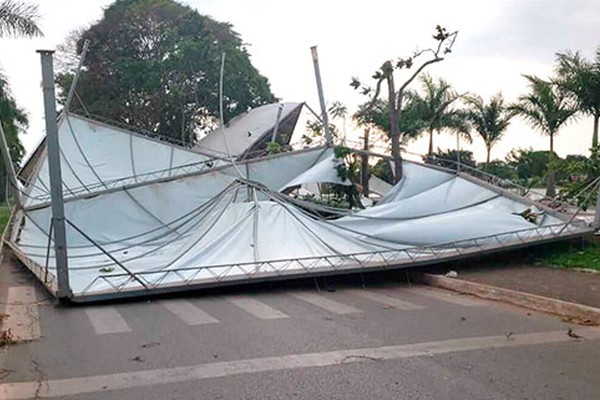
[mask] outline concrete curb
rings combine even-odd
[[[462,293],[470,294],[482,298],[506,303],[567,318],[575,322],[582,323],[588,325],[600,325],[600,309],[584,305],[541,296],[533,294],[497,287],[487,285],[444,276],[421,273],[414,273],[412,276],[414,280],[430,285],[447,289]]]

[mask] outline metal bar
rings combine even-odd
[[[127,268],[107,251],[99,245],[90,237],[86,234],[69,220],[65,220],[68,224],[86,239],[96,247],[104,254],[125,271],[127,272],[127,274],[139,283],[146,289],[148,289],[147,285]]]
[[[5,169],[8,179],[11,183],[13,190],[12,190],[14,199],[19,206],[21,205],[19,188],[18,183],[14,166],[2,124],[2,122],[0,119],[0,147],[4,163]]]
[[[328,115],[327,113],[325,100],[323,90],[322,83],[318,58],[317,46],[312,46],[311,49],[312,57],[314,65],[316,81],[321,109],[322,117],[322,121],[326,140],[326,144],[329,148],[333,146],[333,141],[329,127]]]
[[[44,282],[46,285],[48,277],[49,261],[51,244],[52,240],[52,236],[51,233],[53,229],[53,220],[51,220],[49,229],[50,235],[49,233],[48,237],[45,260],[44,275]]]
[[[62,183],[60,148],[56,118],[53,64],[53,51],[39,50],[42,68],[42,84],[43,88],[48,157],[50,180],[52,215],[57,275],[58,292],[56,296],[60,299],[70,298],[72,294],[69,283],[67,248]]]
[[[281,116],[283,109],[283,104],[279,104],[275,123],[272,134],[271,141],[271,142],[275,142],[280,122]]]
[[[223,101],[223,86],[224,72],[225,58],[226,54],[224,51],[222,54],[220,71],[219,88],[219,99],[220,121],[220,128],[224,129]],[[231,157],[231,154],[228,155]]]
[[[600,229],[600,183],[599,181],[598,188],[596,204],[595,213],[594,226],[596,229]]]
[[[81,57],[79,61],[76,73],[71,84],[65,105],[65,111],[68,113],[69,108],[73,97],[75,93],[75,89],[78,81],[88,48],[89,44],[89,40],[85,39],[82,50]]]

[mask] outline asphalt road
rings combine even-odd
[[[40,339],[4,348],[0,354],[0,399],[43,398],[78,399],[330,399],[544,399],[600,399],[600,329],[572,326],[553,317],[440,290],[390,281],[389,277],[371,279],[363,289],[359,280],[334,284],[335,291],[318,290],[311,284],[250,288],[133,302],[69,308],[55,306],[25,273],[12,271],[0,290],[15,315],[25,306],[29,320],[26,332],[41,335]],[[36,289],[28,307],[13,300],[31,286]],[[566,335],[569,327],[585,339],[576,339]]]

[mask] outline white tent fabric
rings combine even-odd
[[[226,155],[230,154],[234,157],[238,157],[249,149],[267,133],[272,130],[275,125],[280,104],[269,104],[251,110],[234,118],[228,122],[226,127],[217,129],[209,133],[203,138],[199,142],[196,147],[204,151],[214,152],[216,154]],[[283,107],[280,119],[282,121],[304,104],[288,102],[282,103]]]
[[[413,176],[441,181],[440,173],[448,176],[440,186],[405,184],[411,195],[406,197],[397,189],[394,200],[334,221],[318,220],[302,211],[280,196],[254,185],[236,182],[236,178],[218,171],[103,194],[66,203],[65,212],[68,220],[67,237],[71,286],[76,297],[107,291],[141,289],[141,284],[130,277],[128,270],[148,285],[187,285],[188,281],[203,282],[245,281],[256,276],[334,270],[346,265],[369,264],[375,255],[390,263],[411,262],[415,255],[430,256],[428,248],[437,247],[439,252],[448,252],[447,243],[456,243],[454,247],[470,248],[476,245],[471,240],[479,238],[479,243],[494,243],[488,236],[500,235],[504,241],[514,240],[518,232],[534,231],[541,236],[552,233],[552,227],[564,221],[547,215],[535,224],[518,215],[530,207],[461,178],[420,165],[406,163]],[[56,272],[52,247],[46,260],[51,208],[30,210],[11,240],[20,255],[38,265],[47,265],[51,276]],[[278,172],[277,164],[292,156],[276,157],[262,161]],[[307,157],[318,153],[313,151],[295,155]],[[565,226],[567,234],[576,228]]]
[[[535,205],[501,190],[438,168],[407,161],[403,163],[404,177],[374,206],[332,221],[318,218],[300,208],[300,204],[279,193],[291,187],[327,182],[340,184],[332,149],[314,148],[238,162],[235,166],[224,160],[211,160],[204,155],[178,148],[79,117],[71,116],[60,123],[60,131],[67,228],[67,247],[71,288],[76,297],[99,295],[115,296],[127,291],[186,287],[190,285],[216,285],[228,282],[246,282],[253,279],[385,267],[392,265],[411,265],[417,261],[430,262],[471,251],[479,252],[512,244],[531,243],[586,232],[576,221],[543,211]],[[42,156],[28,188],[29,194],[24,209],[15,210],[7,240],[17,256],[45,281],[47,275],[52,283],[56,274],[54,251],[49,235],[51,230],[51,209],[45,198],[44,186],[48,185],[47,160]],[[78,196],[73,191],[78,185],[83,194]]]
[[[58,131],[61,150],[61,165],[64,197],[68,197],[79,194],[97,192],[109,187],[163,177],[179,175],[185,171],[207,169],[227,163],[196,152],[173,146],[156,140],[79,116],[69,114],[61,116],[58,126]],[[47,157],[45,150],[38,162],[37,172],[32,178],[27,186],[24,206],[30,206],[49,201],[49,173]]]

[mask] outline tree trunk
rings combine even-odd
[[[394,162],[394,184],[400,181],[402,177],[402,159],[400,149],[400,142],[398,121],[399,111],[396,107],[397,100],[393,76],[391,73],[387,78],[388,88],[388,98],[390,126],[390,133],[392,144],[392,155]]]
[[[554,152],[553,147],[554,149],[553,132],[550,135],[550,151],[548,161],[548,168],[547,189],[546,196],[553,198],[556,196],[555,183],[555,179],[554,162],[553,158]]]
[[[369,171],[368,156],[367,152],[369,151],[369,130],[368,128],[364,130],[363,150],[366,152],[361,155],[361,178],[362,192],[365,197],[369,197]]]
[[[592,148],[594,148],[599,145],[598,144],[598,133],[599,126],[600,114],[595,114],[594,117],[593,133],[592,144]]]
[[[487,145],[486,144],[487,154],[486,161],[486,165],[489,165],[490,161],[491,150],[491,146]]]
[[[431,157],[433,154],[433,138],[434,134],[433,130],[430,130],[429,135],[430,133],[429,142],[428,155]]]

